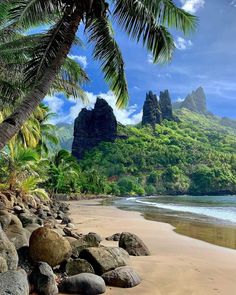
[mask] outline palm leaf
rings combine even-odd
[[[114,38],[114,34],[110,23],[107,18],[96,18],[88,28],[89,38],[89,42],[94,42],[94,58],[101,61],[101,68],[104,73],[104,77],[108,84],[110,88],[114,93],[117,98],[117,106],[120,107],[126,106],[128,101],[128,94],[127,83],[124,70],[124,64],[121,52]]]

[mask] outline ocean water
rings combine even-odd
[[[195,196],[183,195],[181,196],[171,196],[149,197],[142,198],[138,197],[133,197],[124,199],[118,201],[118,205],[135,209],[139,210],[139,211],[155,209],[158,213],[162,213],[168,215],[177,216],[187,218],[197,219],[207,221],[218,222],[232,224],[236,224],[236,196]]]

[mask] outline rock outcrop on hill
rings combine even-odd
[[[165,92],[160,92],[160,105],[162,117],[163,121],[165,119],[170,121],[175,120],[174,116],[173,115],[171,99],[168,90],[163,91]]]
[[[183,108],[185,108],[197,113],[202,114],[206,114],[208,113],[207,109],[206,100],[206,96],[202,87],[200,87],[195,91],[194,91],[186,97],[183,101],[175,103],[174,107],[178,109]]]
[[[142,124],[144,125],[148,124],[152,125],[159,124],[161,123],[162,119],[161,111],[159,102],[156,95],[151,91],[148,91],[150,92],[146,94],[146,99],[144,103],[143,109],[143,113]]]
[[[161,123],[164,119],[172,121],[176,121],[177,119],[173,114],[172,109],[172,105],[170,97],[168,90],[163,91],[165,92],[160,92],[160,97],[159,101],[157,97],[152,91],[148,91],[150,92],[146,94],[146,99],[144,103],[143,110],[143,112],[142,125],[146,125],[149,124],[153,126],[156,124],[161,124]]]
[[[93,110],[82,109],[75,121],[74,126],[74,138],[72,146],[72,153],[77,159],[81,159],[86,151],[88,151],[95,147],[101,142],[105,141],[109,142],[114,141],[117,137],[117,121],[112,109],[109,105],[105,100],[98,97]]]

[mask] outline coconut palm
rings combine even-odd
[[[94,58],[101,61],[101,66],[105,79],[117,98],[117,106],[123,106],[127,103],[128,97],[127,85],[124,70],[124,64],[120,50],[115,40],[110,18],[117,22],[126,33],[138,42],[142,42],[145,48],[152,53],[154,62],[165,62],[170,60],[175,46],[171,35],[167,28],[171,27],[179,29],[185,33],[193,29],[196,23],[195,17],[177,7],[172,0],[110,0],[108,4],[103,0],[9,0],[0,5],[0,23],[3,22],[2,38],[10,38],[18,29],[27,29],[32,26],[39,25],[47,23],[50,27],[47,33],[43,35],[34,52],[34,57],[29,61],[25,71],[25,85],[30,85],[30,90],[24,97],[22,101],[15,109],[13,113],[0,124],[0,149],[20,130],[23,124],[30,116],[48,92],[55,80],[74,42],[79,26],[83,21],[85,25],[85,31],[88,36],[88,42],[94,44]]]

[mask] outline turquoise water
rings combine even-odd
[[[121,200],[116,201],[116,205],[125,208],[131,208],[140,211],[155,209],[156,212],[166,214],[164,215],[177,216],[187,218],[192,218],[201,220],[206,221],[211,221],[223,223],[236,224],[236,196],[192,196],[184,195],[182,196],[171,196],[149,197],[142,198],[138,197],[134,198],[128,198]]]

